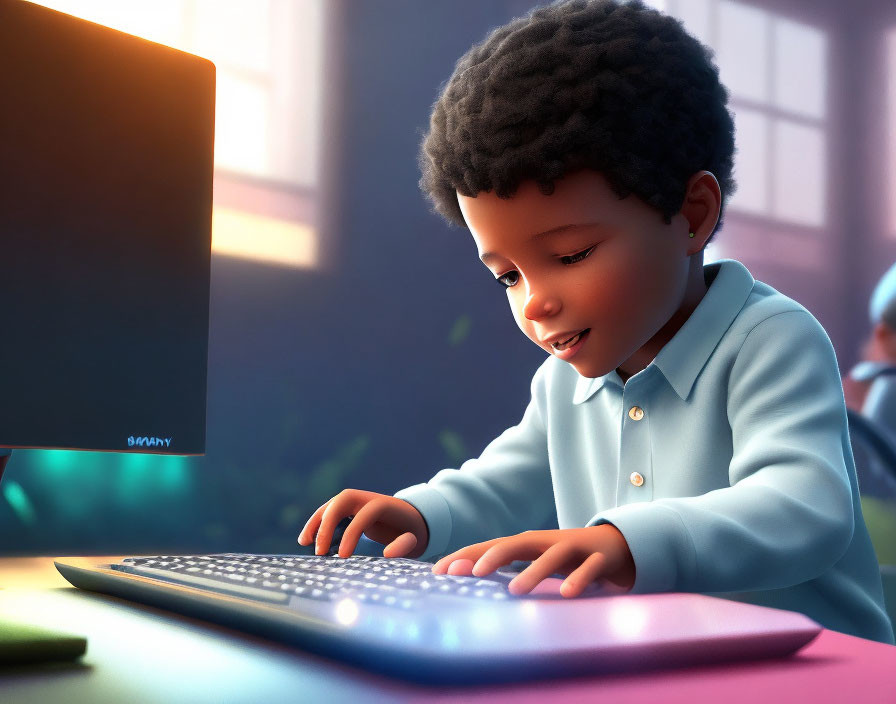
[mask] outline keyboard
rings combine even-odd
[[[388,558],[358,554],[345,558],[305,554],[271,555],[227,553],[206,555],[132,556],[109,563],[99,558],[59,558],[55,567],[75,587],[133,602],[137,618],[143,604],[230,628],[234,639],[244,632],[383,674],[426,683],[463,683],[513,681],[562,675],[577,675],[788,655],[812,640],[822,627],[800,614],[696,594],[631,595],[609,585],[595,585],[583,596],[567,599],[558,592],[562,579],[550,576],[528,595],[510,595],[506,585],[522,567],[511,565],[485,577],[432,574],[432,563],[404,558]],[[184,622],[171,616],[172,639]],[[210,637],[221,638],[220,631],[209,631]]]
[[[213,555],[131,557],[110,567],[118,571],[251,599],[301,607],[304,600],[329,601],[350,598],[358,602],[375,603],[401,609],[414,609],[431,595],[478,601],[493,601],[514,598],[505,587],[513,576],[502,572],[489,580],[476,577],[432,574],[430,563],[408,559],[353,555],[346,558],[331,556],[286,556],[228,553]]]

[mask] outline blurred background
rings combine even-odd
[[[217,65],[216,161],[209,360],[207,455],[188,458],[62,451],[15,451],[0,487],[0,554],[85,554],[295,550],[297,533],[315,508],[345,486],[391,494],[479,453],[490,440],[518,421],[528,400],[529,380],[545,354],[518,332],[502,292],[478,260],[471,236],[434,215],[417,187],[416,153],[434,100],[460,55],[494,28],[540,3],[516,0],[54,0],[41,4],[209,58]],[[896,4],[889,0],[652,0],[647,3],[682,19],[689,31],[714,50],[737,122],[736,193],[729,204],[724,225],[706,259],[734,258],[744,262],[755,276],[802,303],[822,322],[833,342],[844,374],[857,360],[870,328],[866,307],[872,287],[896,257]],[[896,548],[879,536],[896,535],[896,521],[886,506],[866,506],[881,561],[896,563]]]

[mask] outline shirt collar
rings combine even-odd
[[[755,281],[744,265],[734,260],[723,260],[704,266],[705,275],[715,273],[715,277],[702,300],[682,326],[648,366],[656,366],[683,401],[687,398],[696,379],[721,339],[742,308],[751,292]],[[573,404],[583,403],[607,383],[623,386],[621,379],[615,369],[602,377],[592,378],[579,376],[573,396]]]
[[[863,382],[867,381],[871,381],[882,375],[893,375],[896,371],[896,366],[892,362],[884,361],[861,361],[850,370],[849,374],[854,380]]]

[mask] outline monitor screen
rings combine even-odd
[[[214,135],[215,66],[207,60],[21,0],[0,1],[0,262],[0,447],[78,449],[201,455],[205,449],[206,388]]]

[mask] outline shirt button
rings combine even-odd
[[[644,482],[644,478],[641,474],[637,472],[633,472],[630,476],[630,481],[634,486],[638,487],[642,486]]]
[[[638,421],[642,419],[644,415],[643,409],[637,406],[632,406],[629,411],[629,417],[634,420]]]

